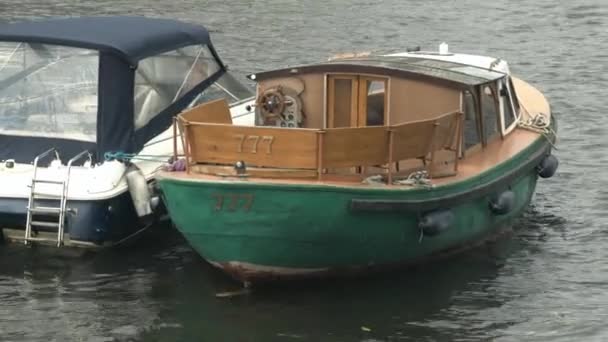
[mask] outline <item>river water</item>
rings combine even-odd
[[[540,88],[548,97],[559,120],[559,173],[550,180],[540,180],[533,204],[511,234],[455,258],[395,274],[365,279],[335,281],[266,289],[230,299],[216,298],[215,293],[234,290],[238,287],[203,262],[169,227],[165,227],[170,237],[159,241],[143,241],[135,247],[75,257],[47,249],[0,246],[0,341],[479,341],[600,341],[608,340],[608,191],[604,185],[608,178],[604,168],[608,160],[608,125],[604,115],[608,104],[608,2],[604,0],[553,1],[549,0],[491,2],[482,0],[387,0],[383,1],[215,0],[110,0],[67,2],[52,0],[4,0],[0,5],[3,21],[52,16],[125,14],[170,17],[207,25],[218,52],[236,74],[244,74],[281,66],[323,60],[335,53],[351,51],[385,51],[413,46],[434,49],[445,40],[453,51],[486,54],[507,59],[513,72]]]

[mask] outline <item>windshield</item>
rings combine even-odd
[[[220,66],[207,45],[195,45],[178,49],[144,59],[140,61],[135,76],[134,103],[134,116],[135,130],[143,127],[166,108],[186,94],[196,86],[210,77],[216,72],[220,70]],[[190,106],[220,98],[225,98],[231,104],[253,96],[253,91],[242,84],[227,72],[195,98]]]
[[[53,45],[0,42],[0,134],[60,138],[94,142],[96,138],[96,131],[98,84],[98,70],[99,60],[97,51]]]
[[[196,45],[182,48],[144,59],[140,61],[135,76],[134,103],[134,121],[136,129],[141,128],[171,104],[178,100],[196,86],[218,71],[220,67],[207,45]]]
[[[234,104],[254,96],[254,91],[250,88],[240,82],[232,75],[228,72],[225,72],[216,82],[206,89],[196,98],[190,106],[192,107],[197,105],[215,100],[221,98],[225,98],[229,104]]]

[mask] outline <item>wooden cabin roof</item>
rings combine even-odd
[[[370,56],[341,58],[322,63],[305,65],[268,71],[250,75],[250,79],[258,81],[272,78],[314,73],[364,73],[411,78],[433,81],[459,87],[468,87],[487,83],[506,76],[503,72],[448,61],[408,56]]]

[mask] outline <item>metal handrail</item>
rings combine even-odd
[[[34,162],[33,180],[36,179],[38,164],[39,160],[47,156],[53,152],[55,153],[55,158],[59,160],[60,160],[60,157],[58,152],[56,148],[52,148],[40,154],[35,157]],[[32,184],[32,189],[34,186],[34,184]]]
[[[87,154],[87,158],[90,163],[92,159],[92,157],[91,152],[90,154],[88,150],[84,150],[77,155],[72,158],[68,161],[67,167],[66,184],[64,188],[64,202],[66,198],[67,200],[67,196],[69,185],[70,176],[72,164],[76,161],[80,159]],[[65,207],[62,203],[62,205],[65,210]]]
[[[83,156],[87,156],[89,163],[92,159],[92,157],[88,150],[84,150],[75,156],[70,159],[67,164],[67,169],[65,182],[64,184],[62,197],[61,197],[60,221],[58,236],[64,237],[63,236],[64,231],[64,227],[63,223],[65,218],[65,213],[67,209],[67,201],[70,178],[71,169],[72,165],[75,161],[80,160]],[[63,238],[58,239],[58,248],[62,243]]]

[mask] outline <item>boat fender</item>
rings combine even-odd
[[[448,209],[444,209],[425,214],[419,220],[418,226],[421,232],[425,236],[435,236],[449,229],[452,225],[455,217],[452,211]]]
[[[559,162],[558,161],[557,157],[551,154],[548,155],[542,160],[537,167],[537,171],[539,176],[543,178],[548,178],[552,177],[555,173],[558,167]]]
[[[128,187],[137,215],[141,218],[148,216],[152,214],[151,200],[151,196],[149,188],[143,172],[134,164],[130,164],[127,169],[126,176]]]
[[[509,213],[513,209],[515,202],[515,193],[511,190],[507,190],[497,195],[491,199],[489,205],[490,209],[494,214],[499,215],[503,215]]]

